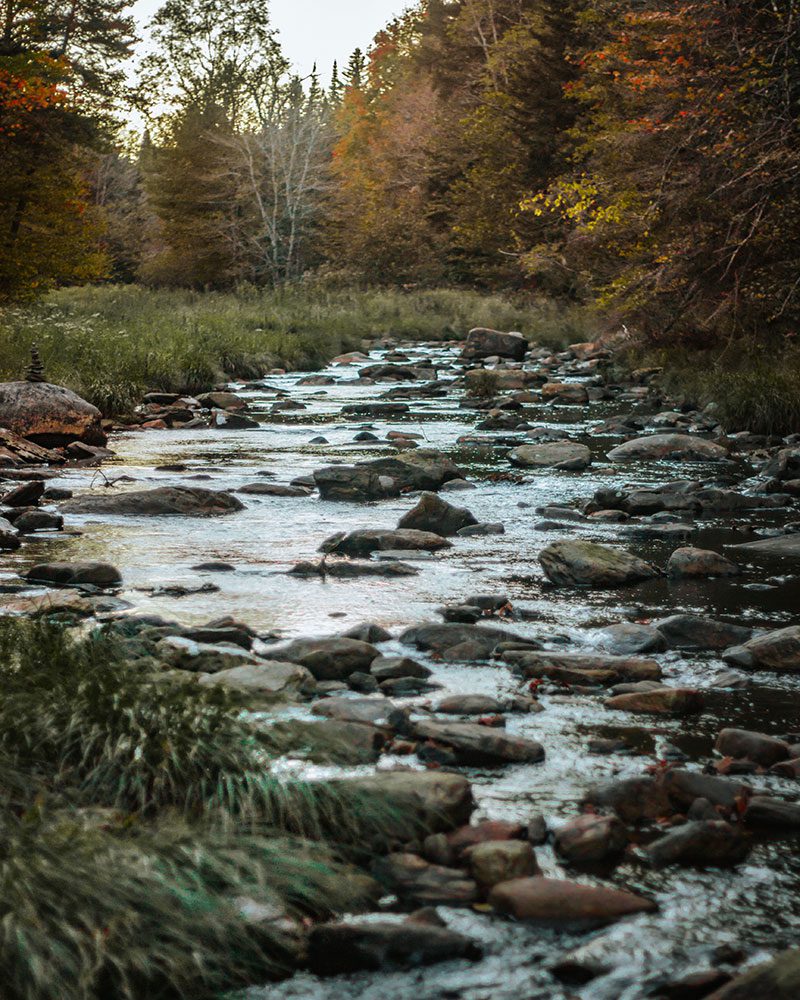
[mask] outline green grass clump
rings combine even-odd
[[[669,393],[683,398],[699,409],[713,403],[713,414],[729,433],[746,430],[757,434],[783,436],[800,432],[800,349],[781,345],[772,350],[767,346],[758,347],[740,343],[721,352],[693,351],[676,348],[632,356],[629,362],[633,367],[663,366],[662,384]]]
[[[415,825],[375,796],[352,791],[346,782],[281,781],[273,772],[273,760],[282,753],[281,736],[258,728],[225,695],[190,684],[159,683],[135,663],[126,662],[117,643],[102,633],[80,638],[56,626],[0,619],[0,918],[0,994],[4,1000],[209,1000],[223,992],[281,975],[293,968],[294,941],[285,924],[273,920],[247,921],[242,913],[242,898],[296,920],[362,908],[372,889],[352,863],[399,834],[415,835]]]
[[[362,340],[385,336],[410,340],[461,339],[472,326],[486,326],[524,331],[531,339],[555,347],[586,336],[584,314],[551,306],[455,289],[426,291],[331,289],[311,282],[280,290],[246,288],[234,293],[206,293],[183,290],[153,290],[135,286],[108,286],[61,289],[32,307],[0,311],[0,380],[21,378],[32,344],[38,344],[49,380],[71,387],[110,416],[125,413],[138,403],[145,391],[200,393],[218,382],[234,378],[256,378],[274,366],[300,371],[317,368],[341,352],[362,348]]]

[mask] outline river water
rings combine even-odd
[[[652,484],[682,478],[742,483],[754,470],[739,464],[657,463],[614,466],[605,455],[621,439],[597,434],[595,427],[609,415],[641,407],[634,398],[576,406],[530,405],[523,416],[531,424],[557,429],[591,447],[594,465],[583,473],[513,471],[502,449],[459,447],[457,438],[474,430],[476,412],[463,407],[455,345],[403,347],[413,363],[437,362],[447,397],[411,400],[409,415],[389,421],[342,418],[343,405],[374,400],[391,385],[359,385],[356,365],[329,367],[336,385],[299,386],[300,374],[268,377],[269,389],[234,386],[262,422],[258,430],[131,431],[114,437],[115,458],[97,470],[71,469],[50,484],[85,492],[185,484],[230,491],[259,480],[284,484],[332,462],[353,462],[395,453],[384,442],[353,443],[354,434],[368,426],[382,438],[391,430],[419,433],[425,446],[443,449],[463,467],[477,488],[442,496],[471,510],[480,521],[503,522],[506,534],[458,539],[442,554],[415,562],[419,575],[399,578],[305,579],[286,575],[295,562],[314,558],[319,545],[332,533],[362,527],[394,527],[414,497],[367,504],[321,502],[314,493],[307,497],[242,496],[246,511],[215,519],[68,517],[69,534],[39,536],[5,561],[0,583],[12,581],[20,569],[43,560],[103,559],[121,567],[125,582],[121,596],[139,610],[194,624],[231,614],[265,633],[288,636],[332,634],[369,620],[392,631],[436,617],[436,608],[474,594],[506,594],[525,619],[507,626],[523,634],[578,650],[602,648],[603,626],[626,620],[649,621],[681,610],[769,628],[798,622],[800,587],[791,565],[760,563],[732,581],[656,582],[613,591],[554,590],[545,584],[536,556],[547,543],[565,537],[569,526],[539,530],[536,507],[588,499],[599,487]],[[543,873],[591,882],[595,879],[648,893],[661,908],[592,934],[573,935],[520,925],[465,910],[441,910],[450,926],[480,939],[487,953],[477,965],[456,962],[411,972],[371,973],[324,981],[302,974],[279,986],[249,991],[248,1000],[332,1000],[340,998],[412,1000],[491,1000],[582,997],[591,1000],[635,1000],[671,978],[718,963],[721,945],[745,950],[748,962],[799,940],[800,921],[798,840],[760,838],[745,863],[732,870],[651,869],[631,854],[613,870],[591,875],[566,869],[547,845],[536,850]],[[753,673],[745,690],[709,690],[705,713],[685,719],[660,718],[655,725],[639,716],[608,712],[596,696],[548,693],[541,714],[508,716],[508,731],[541,741],[547,752],[545,763],[466,772],[473,779],[479,817],[524,821],[542,812],[552,827],[573,815],[586,786],[612,776],[637,775],[659,758],[665,741],[684,751],[698,766],[709,757],[718,729],[730,724],[778,735],[800,732],[796,677]],[[460,693],[507,694],[519,685],[504,666],[442,664],[417,656],[433,668],[439,696]],[[717,549],[787,520],[787,510],[721,515],[696,522],[690,544]],[[658,655],[667,683],[708,688],[725,667],[713,654],[683,655],[674,651]],[[572,524],[571,536],[623,544],[663,566],[676,541],[623,539],[619,524]],[[608,971],[584,986],[563,986],[547,970],[552,961],[578,946]],[[586,752],[591,735],[627,734],[638,752],[597,757]],[[150,593],[148,588],[178,585],[193,589],[208,582],[220,590],[177,597]],[[754,784],[790,798],[797,797],[796,782],[756,776]],[[286,761],[286,773],[337,774],[370,770],[312,767]],[[272,413],[275,391],[286,392],[307,409]],[[231,563],[235,572],[198,572],[191,567],[213,559]],[[382,360],[386,351],[373,351],[368,363]],[[402,646],[392,641],[383,651],[400,653]],[[487,432],[482,436],[507,438],[510,432]],[[401,763],[384,757],[379,768]],[[309,443],[318,434],[329,443]],[[304,707],[289,712],[305,718]]]

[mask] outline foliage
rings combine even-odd
[[[7,309],[0,313],[0,379],[17,379],[29,361],[30,345],[38,343],[49,378],[74,389],[112,416],[131,409],[148,389],[197,393],[233,377],[255,378],[274,367],[312,370],[343,351],[362,347],[362,339],[383,336],[414,339],[458,338],[476,324],[535,331],[541,327],[567,341],[574,328],[575,316],[498,296],[483,296],[462,290],[411,292],[331,287],[320,279],[273,291],[244,287],[232,294],[153,290],[127,286],[59,290],[31,309]]]
[[[90,1000],[194,997],[200,1000],[281,974],[292,965],[291,931],[278,917],[322,916],[363,905],[366,884],[329,844],[360,845],[381,834],[387,819],[395,828],[399,819],[378,800],[348,792],[345,785],[282,784],[270,774],[270,756],[280,752],[275,740],[261,742],[259,731],[221,697],[194,686],[155,684],[106,636],[77,639],[51,626],[5,620],[0,625],[0,657],[4,697],[0,712],[0,978],[8,1000]],[[262,916],[245,919],[244,901]]]

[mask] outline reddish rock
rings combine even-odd
[[[555,925],[587,924],[594,926],[602,926],[632,914],[655,911],[657,907],[654,902],[629,892],[608,887],[589,886],[565,880],[533,877],[506,882],[495,886],[489,896],[489,903],[498,911],[522,920],[530,920]]]

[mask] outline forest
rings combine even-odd
[[[59,286],[103,282],[224,290],[242,286],[281,287],[313,274],[343,285],[392,285],[517,291],[600,307],[607,324],[657,344],[709,347],[741,337],[773,350],[797,332],[800,289],[798,5],[793,1],[571,0],[423,0],[379,32],[369,51],[304,79],[293,75],[259,0],[168,0],[153,20],[150,45],[131,75],[125,71],[135,49],[136,29],[125,0],[63,4],[8,1],[0,34],[0,160],[2,171],[0,301],[24,301]],[[125,127],[134,109],[144,126],[140,135]]]

